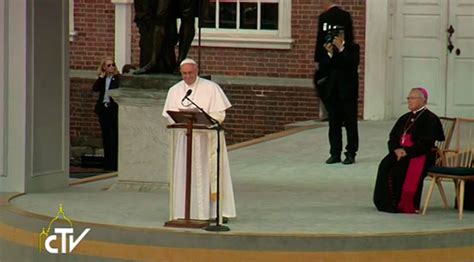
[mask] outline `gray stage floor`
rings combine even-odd
[[[416,232],[426,232],[474,228],[474,212],[466,210],[463,221],[458,220],[456,209],[443,210],[438,191],[434,194],[427,215],[390,214],[377,212],[372,203],[372,195],[378,163],[387,152],[386,140],[393,121],[362,121],[360,125],[360,148],[356,164],[347,166],[340,164],[328,165],[323,163],[328,156],[327,127],[316,128],[274,140],[231,151],[230,159],[238,216],[228,224],[232,233],[308,234],[364,234]],[[27,194],[12,200],[12,206],[31,212],[51,216],[55,214],[59,203],[63,203],[67,215],[75,221],[149,228],[161,228],[168,217],[168,190],[152,192],[112,192],[104,190],[113,183],[115,179],[101,181],[74,186],[66,189],[45,193]],[[454,202],[452,184],[448,182],[445,186],[450,204]],[[425,192],[429,182],[425,182]]]

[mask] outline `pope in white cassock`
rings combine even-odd
[[[217,132],[213,130],[202,130],[194,129],[193,133],[192,156],[191,202],[190,219],[206,220],[216,217],[217,167],[216,162]],[[190,99],[215,119],[222,123],[225,118],[225,110],[232,106],[220,86],[209,80],[198,77],[198,65],[193,59],[185,59],[180,65],[180,69],[183,80],[171,87],[168,93],[164,107],[163,116],[167,117],[170,123],[175,123],[166,111],[175,111],[196,109],[188,100],[181,101],[190,88],[191,90]],[[184,218],[185,214],[186,155],[186,129],[174,129],[177,134],[173,169],[172,202],[172,219]],[[234,197],[228,158],[223,132],[221,132],[221,158],[220,170],[221,186],[220,209],[224,217],[236,217]]]

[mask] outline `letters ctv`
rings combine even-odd
[[[54,254],[63,253],[61,254],[71,253],[79,244],[89,232],[91,228],[87,228],[83,231],[79,233],[74,230],[71,220],[65,215],[62,204],[60,204],[57,214],[50,222],[47,229],[43,228],[39,236],[39,252],[41,252],[45,249],[49,253]],[[60,219],[61,216],[64,221],[66,221],[69,227],[58,227],[52,228],[53,224]]]

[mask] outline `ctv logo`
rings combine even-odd
[[[55,254],[62,253],[64,254],[72,252],[89,232],[91,228],[87,228],[75,239],[74,229],[71,220],[65,215],[62,204],[59,204],[59,209],[55,218],[52,219],[49,224],[47,230],[43,229],[39,236],[39,252],[42,252],[45,248],[48,253]],[[54,234],[50,235],[51,230],[53,223],[60,219],[60,215],[71,227],[64,228],[60,227],[54,228]],[[57,243],[58,237],[60,237],[60,245],[52,245],[52,243]]]

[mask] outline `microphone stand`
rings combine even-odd
[[[217,151],[216,149],[217,155],[217,187],[216,210],[216,218],[215,225],[210,225],[204,228],[206,231],[221,232],[230,231],[229,227],[220,224],[219,218],[220,212],[220,131],[224,129],[220,123],[206,112],[193,101],[188,97],[183,98],[189,101],[193,105],[201,112],[202,112],[209,121],[214,124],[212,128],[217,131]]]

